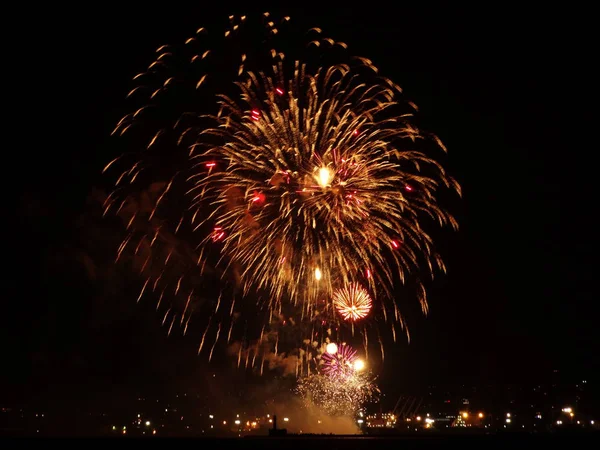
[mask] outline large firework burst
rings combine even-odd
[[[249,58],[257,41],[239,38],[249,51],[226,47],[221,58],[212,59],[207,30],[202,28],[186,42],[185,51],[179,53],[175,47],[161,46],[148,70],[134,78],[141,82],[128,95],[147,99],[119,122],[113,133],[145,138],[138,153],[130,151],[109,163],[104,170],[119,167],[115,190],[105,200],[106,211],[115,211],[124,218],[129,232],[118,251],[119,259],[128,248],[146,278],[138,299],[150,291],[172,299],[166,307],[163,323],[187,325],[194,311],[208,318],[199,349],[210,348],[211,357],[217,340],[231,337],[233,326],[244,308],[237,290],[267,299],[269,322],[280,315],[286,301],[299,306],[298,320],[319,318],[332,309],[334,291],[359,282],[376,298],[377,312],[383,315],[396,339],[396,325],[405,326],[400,312],[391,295],[395,284],[419,268],[445,268],[420,220],[425,216],[456,227],[454,219],[436,203],[439,187],[459,190],[458,184],[446,174],[440,164],[426,152],[425,141],[441,144],[437,137],[423,133],[410,122],[415,105],[398,100],[399,86],[377,75],[378,69],[367,59],[348,56],[345,44],[321,37],[319,29],[310,30],[316,37],[308,47],[321,51],[325,45],[341,52],[335,64],[311,64],[311,58],[292,60],[269,44],[269,61]],[[233,280],[227,293],[211,300],[200,295],[208,271],[217,277]],[[247,18],[231,16],[227,31],[218,33],[227,41],[239,37]],[[267,13],[262,19],[268,39],[281,35],[278,27],[290,19],[275,23]],[[257,327],[258,343],[251,348],[260,348],[269,331],[266,323]],[[427,309],[425,291],[417,279],[419,299],[424,313]],[[190,92],[181,96],[181,103],[172,99],[179,92]],[[231,61],[232,73],[223,69]]]
[[[248,81],[236,83],[240,90],[238,98],[221,97],[219,114],[214,116],[216,127],[200,132],[199,141],[205,136],[216,136],[219,143],[194,154],[193,160],[199,162],[191,180],[192,209],[203,208],[204,200],[215,207],[207,219],[223,234],[221,250],[229,262],[243,266],[242,279],[246,289],[268,289],[271,307],[277,308],[281,299],[290,298],[310,306],[323,295],[330,296],[336,284],[364,280],[374,291],[382,287],[385,295],[390,295],[397,273],[401,278],[418,265],[421,256],[431,264],[441,264],[432,248],[431,238],[420,225],[421,216],[426,213],[443,223],[454,222],[437,204],[435,193],[440,184],[451,185],[436,162],[414,148],[414,141],[422,137],[408,122],[406,115],[393,112],[399,106],[393,89],[385,83],[365,82],[359,68],[355,71],[348,66],[319,68],[313,73],[301,62],[295,62],[292,78],[288,79],[282,62],[273,67],[275,73],[248,73]],[[425,175],[417,169],[433,168],[433,174]]]

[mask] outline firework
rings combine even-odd
[[[366,317],[370,311],[372,306],[372,299],[367,290],[365,289],[357,283],[353,283],[343,288],[338,290],[334,293],[333,300],[335,307],[345,320],[355,321]]]
[[[311,57],[290,59],[272,42],[289,18],[276,22],[266,13],[262,20],[268,45],[268,61],[256,56],[256,41],[241,38],[247,18],[230,16],[229,28],[216,34],[245,46],[245,50],[223,46],[221,57],[212,59],[207,30],[201,27],[178,54],[177,47],[161,46],[148,70],[133,78],[140,82],[127,97],[146,99],[118,123],[113,133],[142,139],[139,153],[129,150],[104,168],[118,170],[115,190],[105,200],[105,214],[110,210],[122,216],[129,232],[118,252],[118,260],[128,248],[145,279],[138,301],[151,291],[170,300],[162,323],[187,325],[193,313],[207,318],[199,350],[210,349],[211,357],[218,338],[230,340],[233,327],[245,307],[240,298],[266,299],[267,315],[255,344],[247,344],[246,366],[262,359],[249,348],[262,348],[270,324],[288,302],[299,306],[298,320],[326,317],[332,309],[331,298],[342,315],[351,322],[365,316],[370,308],[370,291],[396,340],[396,326],[405,327],[401,313],[391,294],[396,284],[420,268],[445,268],[420,220],[425,216],[456,227],[455,219],[437,204],[438,188],[460,189],[427,150],[425,142],[434,142],[444,149],[437,137],[421,132],[411,122],[414,104],[399,100],[400,88],[391,80],[379,77],[371,60],[349,56],[345,44],[323,37],[318,29],[311,30],[315,38],[307,48],[320,53],[325,45],[336,49],[336,63],[313,65]],[[216,277],[229,281],[229,292],[214,299],[201,298],[202,284],[213,284]],[[419,280],[415,280],[423,312],[427,311],[425,292]],[[335,288],[358,283],[369,290],[344,291]],[[243,363],[241,346],[237,365]],[[172,99],[181,92],[180,102]],[[230,62],[233,70],[223,68]]]
[[[368,375],[357,373],[342,380],[321,374],[312,375],[300,379],[297,386],[296,391],[305,403],[306,407],[316,406],[324,412],[333,416],[354,416],[365,403],[376,400],[379,390]]]
[[[357,355],[357,351],[348,345],[342,344],[337,347],[337,351],[331,353],[326,351],[321,356],[322,364],[321,369],[323,373],[336,378],[345,378],[354,374],[356,361],[359,361]]]
[[[239,97],[223,97],[220,101],[220,114],[212,117],[217,124],[214,128],[202,131],[203,135],[216,137],[220,143],[194,155],[194,160],[200,162],[191,178],[192,209],[206,209],[209,204],[214,210],[207,220],[226,232],[220,249],[228,262],[243,265],[242,279],[245,289],[265,289],[269,292],[270,306],[277,309],[282,299],[290,298],[310,308],[323,296],[331,296],[335,282],[349,283],[360,279],[373,290],[382,289],[385,296],[391,293],[397,275],[400,279],[417,266],[422,256],[430,267],[441,262],[432,249],[431,239],[420,225],[421,215],[429,215],[444,223],[454,223],[452,218],[437,206],[435,193],[438,185],[450,183],[437,163],[413,148],[413,142],[422,136],[409,124],[405,114],[394,115],[394,109],[400,107],[389,85],[366,80],[346,66],[319,68],[312,75],[305,64],[296,61],[290,79],[282,62],[274,66],[274,73],[249,73],[247,82],[239,82]],[[399,322],[399,312],[394,303],[391,310]],[[434,170],[433,175],[424,175],[425,168]]]

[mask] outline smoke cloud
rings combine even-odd
[[[361,431],[353,417],[345,416],[334,416],[330,415],[314,404],[308,404],[300,398],[290,396],[289,401],[277,403],[272,405],[273,414],[277,415],[278,419],[278,428],[286,428],[289,433],[318,434],[361,434]],[[286,417],[290,421],[285,421]]]

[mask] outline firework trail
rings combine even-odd
[[[165,311],[163,322],[170,332],[175,324],[187,331],[191,316],[199,317],[204,326],[199,350],[212,356],[217,340],[231,341],[236,323],[244,331],[237,364],[253,367],[273,352],[276,356],[285,309],[290,303],[297,309],[292,317],[314,336],[315,322],[337,330],[347,291],[360,282],[363,304],[344,318],[362,319],[370,308],[385,320],[395,340],[397,328],[404,328],[403,316],[391,295],[396,284],[420,269],[431,272],[444,266],[421,222],[428,217],[456,228],[455,219],[437,204],[438,188],[460,189],[458,185],[426,151],[428,141],[443,146],[437,137],[423,133],[410,122],[415,105],[397,100],[401,89],[392,81],[379,76],[377,68],[367,59],[348,55],[345,44],[322,36],[320,29],[311,29],[305,58],[290,58],[276,46],[291,39],[276,40],[290,19],[274,20],[267,12],[259,19],[259,33],[244,35],[251,22],[244,17],[230,16],[226,31],[201,28],[180,47],[162,46],[146,71],[133,77],[139,84],[127,95],[139,103],[119,121],[112,134],[123,136],[128,151],[108,164],[103,171],[115,174],[115,190],[104,200],[105,214],[116,213],[126,223],[127,235],[117,253],[117,260],[127,258],[145,279],[138,301],[153,292]],[[324,344],[324,332],[318,339],[305,335],[304,357]],[[417,279],[417,291],[423,312],[427,312],[425,290]],[[203,294],[218,283],[226,286],[216,299]],[[256,306],[264,306],[265,314],[256,317]],[[365,347],[369,341],[366,327],[362,330]],[[366,298],[378,300],[366,305]]]

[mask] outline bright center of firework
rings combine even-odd
[[[330,184],[333,179],[333,174],[331,170],[329,168],[325,167],[321,167],[318,171],[318,175],[316,179],[318,183],[321,188],[325,188],[330,185]]]
[[[326,351],[327,353],[332,355],[337,353],[338,349],[337,345],[334,343],[328,343],[326,347]]]
[[[366,317],[369,313],[372,307],[372,300],[368,292],[359,283],[352,283],[334,292],[333,301],[335,307],[345,320],[355,321]]]
[[[357,371],[361,371],[365,368],[365,364],[363,360],[359,359],[357,359],[354,363],[354,370]]]
[[[317,281],[321,280],[322,276],[322,274],[319,268],[316,268],[315,271],[315,277]]]

